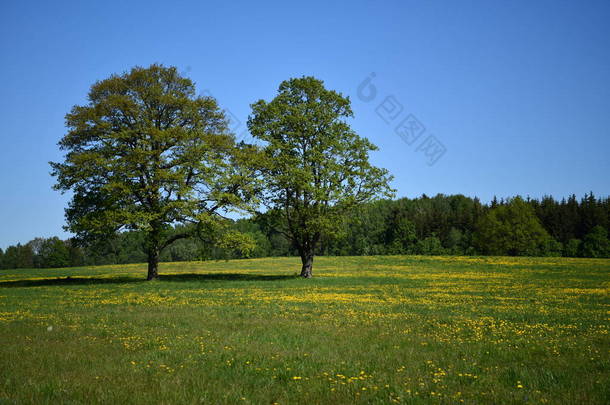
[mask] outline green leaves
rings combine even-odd
[[[345,121],[353,115],[349,99],[336,92],[324,88],[323,82],[312,77],[286,80],[280,84],[277,96],[270,102],[260,100],[252,105],[252,114],[248,121],[248,127],[253,136],[265,143],[262,176],[265,185],[264,202],[268,207],[282,209],[286,217],[287,233],[300,252],[307,250],[313,252],[322,235],[332,234],[337,231],[342,217],[354,206],[381,196],[391,196],[393,192],[388,185],[391,177],[386,170],[372,166],[369,162],[369,152],[377,149],[365,138],[359,137]]]
[[[68,228],[83,240],[105,237],[123,229],[145,231],[150,265],[154,267],[160,250],[178,239],[192,234],[170,232],[174,224],[195,224],[185,228],[200,233],[205,230],[208,239],[222,246],[250,251],[254,248],[251,238],[228,230],[223,216],[230,211],[250,212],[260,200],[268,206],[282,209],[288,225],[286,231],[302,254],[311,256],[322,235],[333,235],[343,217],[353,206],[380,196],[391,196],[389,172],[369,164],[369,152],[377,149],[365,138],[359,137],[345,121],[352,116],[350,100],[335,92],[325,89],[322,82],[312,77],[288,80],[281,84],[276,98],[268,103],[262,100],[252,105],[253,113],[248,122],[251,133],[265,143],[264,147],[235,143],[233,135],[228,132],[226,118],[213,98],[197,96],[192,81],[180,76],[175,68],[153,65],[147,68],[137,67],[121,75],[114,75],[91,86],[88,105],[74,107],[66,117],[68,132],[58,144],[66,152],[64,162],[51,163],[53,175],[57,177],[56,189],[63,191],[72,190],[74,194],[66,213]]]
[[[545,246],[549,244],[551,238],[536,216],[533,208],[519,197],[515,197],[506,205],[502,205],[491,209],[477,224],[478,231],[475,235],[474,242],[478,249],[486,254],[520,256],[535,256],[545,253]]]
[[[121,75],[114,75],[91,86],[88,105],[74,107],[66,117],[68,132],[58,144],[66,152],[64,162],[51,164],[52,174],[58,178],[55,188],[61,191],[73,190],[74,196],[66,213],[68,229],[84,240],[111,234],[121,229],[139,229],[148,232],[150,249],[158,249],[166,245],[162,238],[169,226],[181,223],[199,223],[203,217],[207,221],[222,221],[222,214],[230,210],[248,210],[256,194],[257,187],[256,178],[244,164],[243,148],[235,145],[234,136],[228,132],[225,116],[212,97],[196,96],[194,84],[188,79],[181,77],[174,67],[167,68],[161,65],[153,65],[147,68],[137,67]]]

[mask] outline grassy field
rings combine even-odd
[[[50,270],[12,270],[0,272],[0,403],[181,403],[280,404],[423,403],[508,404],[515,403],[607,404],[610,400],[610,260],[580,259],[487,258],[394,256],[380,257],[316,258],[313,280],[304,280],[293,276],[300,267],[298,259],[288,258],[161,264],[161,280],[145,283],[145,264]]]

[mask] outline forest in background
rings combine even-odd
[[[423,196],[412,199],[381,200],[359,206],[342,224],[340,231],[323,239],[317,253],[321,255],[340,256],[415,254],[422,255],[497,255],[522,256],[610,257],[610,243],[608,236],[610,229],[610,198],[597,198],[590,192],[579,200],[573,195],[566,199],[557,200],[549,196],[538,199],[516,197],[499,200],[495,198],[488,204],[481,203],[479,199],[458,195]],[[74,240],[62,240],[58,237],[36,238],[26,243],[8,247],[5,251],[0,248],[0,268],[47,268],[92,265],[140,263],[147,260],[142,232],[130,231],[117,234],[114,238],[82,246]],[[218,247],[200,238],[178,240],[162,252],[161,261],[182,261],[232,259],[249,257],[292,256],[298,254],[287,238],[277,230],[282,217],[278,212],[269,211],[249,218],[232,221],[232,227],[250,237],[255,243],[255,247],[247,252]],[[174,232],[180,232],[183,225],[177,225]]]

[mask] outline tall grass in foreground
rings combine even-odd
[[[146,265],[130,265],[51,270],[13,270],[0,272],[0,403],[242,403],[246,404],[457,403],[525,403],[604,404],[610,400],[610,260],[529,258],[414,257],[398,256],[390,257],[317,257],[312,280],[303,280],[292,275],[301,268],[298,259],[288,258],[161,264],[159,281],[145,283]]]

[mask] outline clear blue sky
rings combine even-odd
[[[260,98],[270,99],[283,79],[310,74],[352,98],[355,117],[351,125],[381,148],[372,159],[393,173],[399,196],[410,196],[460,193],[489,201],[494,194],[501,198],[517,194],[539,197],[546,194],[560,197],[592,191],[598,195],[610,195],[610,1],[462,1],[333,2],[329,1],[287,2],[127,2],[123,1],[83,2],[29,2],[5,0],[0,5],[0,82],[0,248],[38,236],[65,236],[63,210],[69,198],[53,191],[48,162],[62,159],[56,144],[65,132],[64,116],[74,104],[84,104],[90,84],[138,65],[145,66],[155,62],[176,66],[196,82],[199,90],[207,89],[242,122],[240,132],[249,113],[249,104]],[[397,123],[411,113],[426,127],[426,132],[410,146],[394,132]],[[427,156],[417,147],[432,133],[447,151],[430,167]],[[377,98],[367,102],[358,97],[358,85],[373,71]],[[387,96],[394,96],[394,111],[387,103],[378,108]]]

